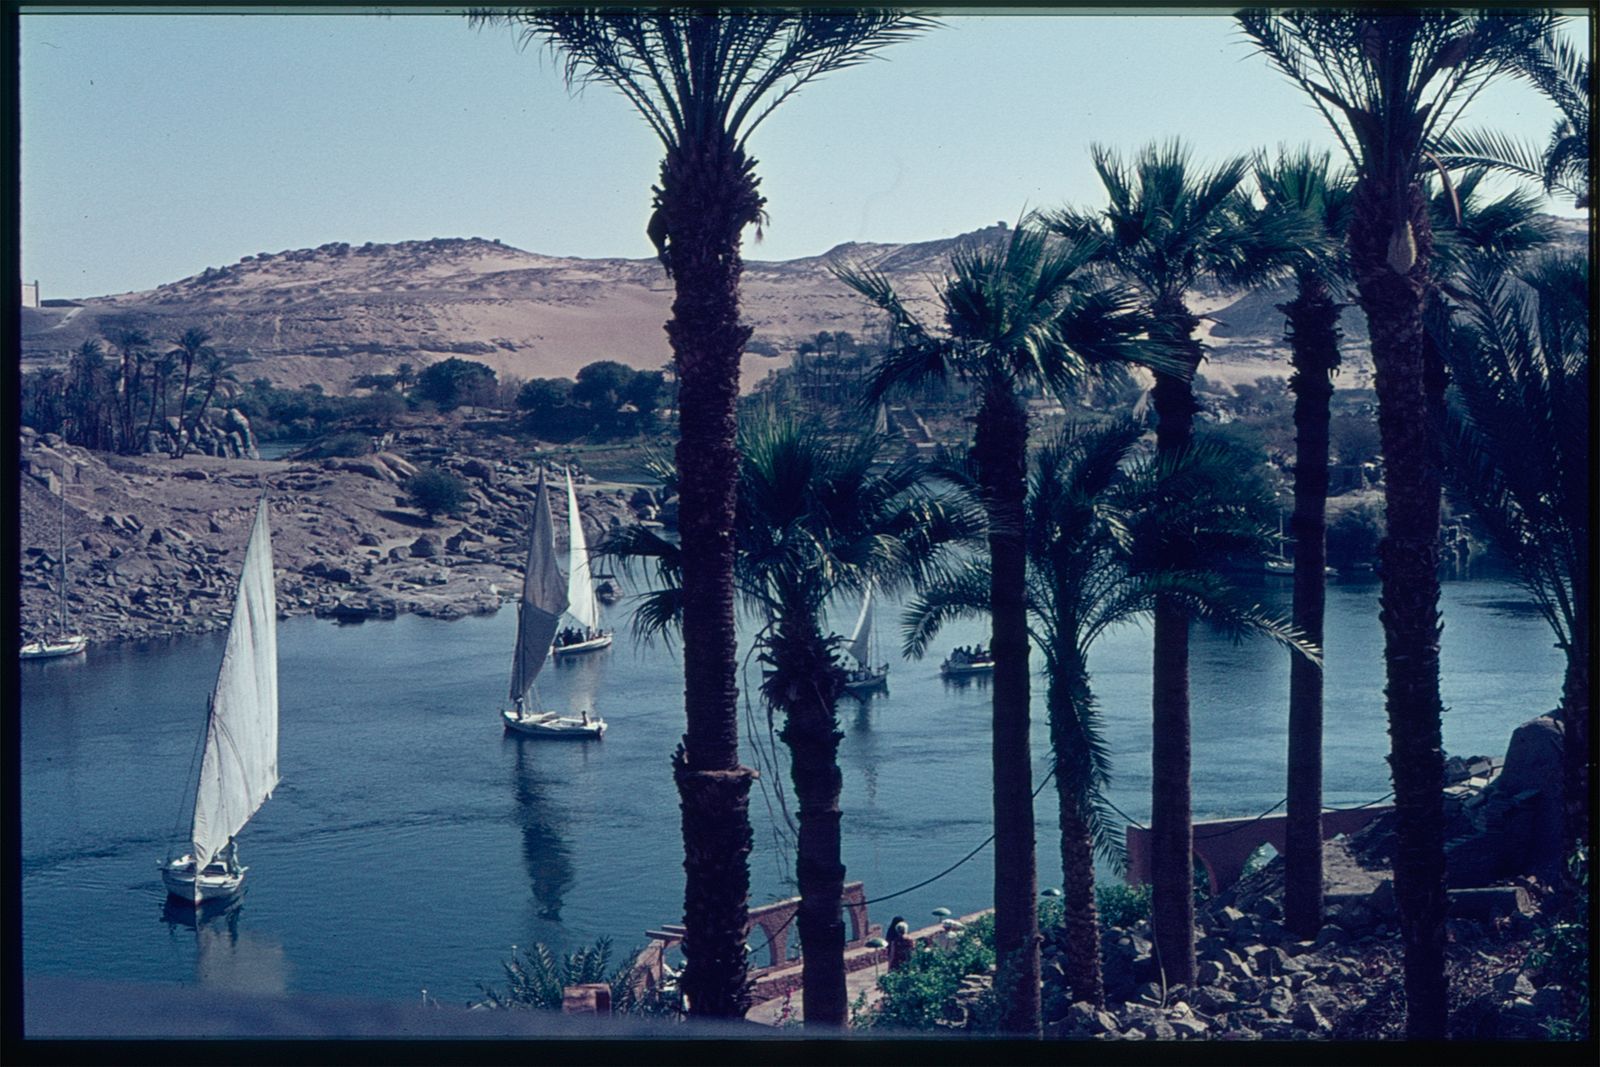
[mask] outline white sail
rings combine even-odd
[[[589,555],[581,523],[574,486],[569,470],[566,475],[569,524],[569,574],[567,594],[568,600],[567,613],[584,627],[591,630],[598,627],[599,611],[590,570]]]
[[[862,669],[870,669],[871,641],[873,626],[873,604],[872,587],[868,586],[863,596],[860,612],[853,631],[846,646],[848,652]]]
[[[567,591],[555,559],[553,523],[543,471],[541,471],[531,522],[529,551],[518,613],[518,627],[512,672],[510,695],[512,702],[522,702],[542,668],[545,657],[549,654],[561,615],[567,608]]]
[[[262,805],[278,782],[278,704],[275,587],[267,504],[265,497],[259,504],[244,559],[222,663],[210,702],[205,744],[194,809],[191,838],[196,871],[202,870]]]

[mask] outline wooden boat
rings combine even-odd
[[[505,730],[531,737],[580,740],[603,737],[607,723],[585,710],[578,716],[565,716],[527,706],[539,700],[534,683],[550,653],[562,615],[569,607],[569,586],[562,578],[555,561],[553,525],[544,473],[541,469],[530,529],[529,551],[518,608],[518,621],[510,689],[511,708],[501,711]]]
[[[995,665],[991,654],[982,650],[976,655],[969,655],[958,650],[951,653],[940,666],[940,674],[945,677],[965,677],[992,673]]]
[[[221,666],[208,706],[200,771],[195,790],[187,852],[174,858],[170,853],[158,866],[170,897],[192,905],[229,897],[240,891],[247,868],[239,863],[236,837],[278,784],[278,704],[275,587],[266,497],[261,498],[246,551]]]

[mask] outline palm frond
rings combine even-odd
[[[903,635],[902,654],[915,659],[921,658],[944,624],[955,619],[983,615],[989,611],[989,569],[986,559],[972,559],[937,582],[925,586],[903,609],[901,620]]]

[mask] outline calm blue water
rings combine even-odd
[[[498,717],[508,675],[514,612],[445,623],[413,617],[346,628],[306,617],[280,625],[281,786],[240,838],[250,873],[241,907],[199,929],[166,921],[156,863],[187,810],[185,787],[223,644],[221,634],[93,649],[80,660],[21,665],[23,961],[27,973],[142,982],[224,984],[228,987],[415,999],[422,988],[448,1003],[475,997],[479,981],[497,982],[513,944],[571,948],[608,934],[619,951],[642,944],[644,929],[680,919],[682,880],[678,806],[667,760],[682,731],[681,674],[671,649],[637,646],[622,626],[614,649],[541,675],[541,692],[553,707],[595,705],[612,726],[602,743],[556,744],[504,737]],[[887,696],[842,706],[846,865],[874,897],[914,884],[956,861],[989,834],[987,687],[949,687],[937,678],[936,661],[949,647],[983,640],[980,626],[947,629],[932,661],[895,663]],[[1547,628],[1514,585],[1482,581],[1444,586],[1445,746],[1458,754],[1500,754],[1512,727],[1556,704],[1562,665]],[[1236,647],[1197,628],[1192,658],[1196,816],[1253,815],[1283,797],[1287,655],[1260,641]],[[1327,803],[1362,803],[1388,792],[1377,585],[1334,584],[1328,592]],[[1116,764],[1112,800],[1138,820],[1149,817],[1149,632],[1130,627],[1105,636],[1090,662]],[[750,709],[746,737],[761,737],[764,787],[754,794],[753,903],[791,895],[792,847],[779,831],[788,767],[780,744],[775,777],[764,711]],[[937,883],[871,909],[874,922],[948,906],[958,914],[985,907],[993,872],[987,850]],[[1052,786],[1038,802],[1041,885],[1059,882]],[[1261,587],[1264,599],[1286,604],[1287,581]],[[1036,782],[1044,764],[1043,724],[1035,722]],[[894,611],[879,613],[888,646]]]

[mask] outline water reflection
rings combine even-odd
[[[529,749],[540,744],[537,740],[508,735],[508,740],[516,746],[514,769],[514,793],[516,801],[516,816],[522,832],[524,862],[541,919],[560,922],[564,894],[575,879],[568,842],[561,832],[564,819],[550,801],[550,783],[540,778],[537,760],[529,756]],[[544,742],[545,747],[563,742]],[[582,747],[586,742],[575,742]]]
[[[969,689],[986,690],[990,687],[992,674],[984,672],[975,674],[941,675],[941,679],[946,690],[965,690]]]
[[[186,936],[185,931],[192,930],[195,941],[195,980],[200,986],[234,992],[281,995],[288,990],[289,968],[282,943],[241,929],[243,894],[230,899],[189,906],[166,896],[160,920],[167,925],[170,939],[176,940]]]

